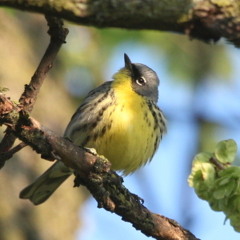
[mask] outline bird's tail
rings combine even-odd
[[[72,174],[72,171],[63,164],[62,162],[58,161],[51,167],[39,177],[30,185],[23,189],[20,193],[20,198],[27,199],[29,199],[33,204],[37,205],[42,203],[47,200],[62,183]]]

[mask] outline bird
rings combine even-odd
[[[163,113],[157,105],[158,97],[158,93],[159,79],[155,71],[143,64],[139,63],[132,63],[127,54],[124,54],[124,67],[114,74],[111,81],[107,81],[93,90],[89,92],[76,111],[73,115],[65,131],[64,136],[72,141],[75,145],[96,150],[98,154],[102,155],[110,161],[112,169],[118,171],[124,175],[132,173],[149,162],[150,162],[159,145],[163,135],[166,131],[166,120]],[[33,204],[37,205],[46,201],[54,192],[74,171],[65,166],[63,162],[58,160],[47,170],[31,184],[25,188],[20,193],[20,198],[25,199],[29,199]]]

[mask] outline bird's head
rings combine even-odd
[[[158,92],[159,80],[157,75],[155,71],[143,64],[137,63],[132,63],[130,59],[127,55],[128,54],[124,54],[124,60],[125,64],[124,68],[120,69],[116,76],[120,77],[122,79],[127,78],[125,79],[130,79],[132,88],[136,93],[145,97],[155,102],[157,102],[158,98]]]

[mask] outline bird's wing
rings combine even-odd
[[[87,137],[88,133],[90,132],[92,128],[96,127],[97,118],[101,110],[109,101],[108,97],[110,93],[113,97],[113,94],[111,88],[112,81],[108,81],[98,87],[90,92],[79,107],[74,114],[65,131],[64,136],[68,138],[78,145],[83,145],[84,141]]]

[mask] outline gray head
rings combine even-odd
[[[146,97],[155,102],[157,102],[158,98],[158,90],[159,80],[157,75],[155,71],[145,65],[138,63],[131,63],[131,61],[127,55],[128,54],[124,54],[125,68],[130,71],[132,80],[132,86],[135,92],[141,95]]]

